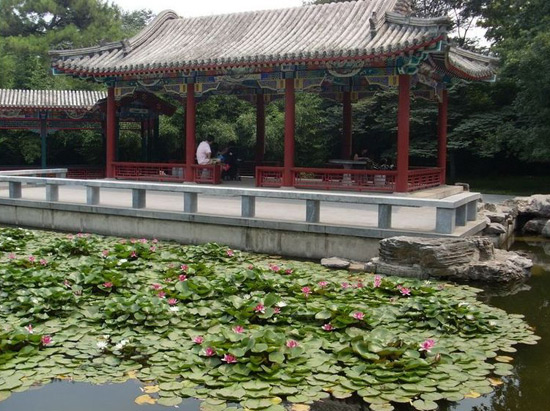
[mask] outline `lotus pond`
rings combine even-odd
[[[80,234],[70,235],[0,227],[0,400],[7,400],[12,394],[56,380],[102,384],[135,381],[144,392],[135,399],[135,403],[177,406],[186,398],[200,399],[203,411],[244,408],[265,410],[308,409],[307,405],[330,399],[358,398],[371,410],[389,410],[406,403],[419,410],[437,409],[439,400],[456,401],[489,393],[502,384],[502,378],[513,374],[512,357],[516,344],[536,345],[538,338],[520,315],[510,314],[476,300],[479,289],[451,284],[333,271],[309,262],[287,261],[274,257],[244,253],[215,244],[185,246],[148,239],[128,240]]]

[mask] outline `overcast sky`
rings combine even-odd
[[[169,9],[174,10],[178,15],[186,17],[191,16],[199,16],[256,10],[292,7],[302,5],[303,0],[111,0],[124,10],[129,11],[143,9],[150,9],[156,14],[164,10]]]

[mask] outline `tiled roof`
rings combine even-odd
[[[88,91],[58,90],[28,90],[6,89],[0,89],[0,108],[11,108],[62,109],[89,110],[93,108],[98,101],[107,97],[106,92]]]
[[[426,19],[408,17],[407,13],[409,1],[404,0],[360,0],[274,10],[258,11],[203,17],[181,18],[171,11],[161,12],[152,23],[136,36],[128,40],[77,50],[51,51],[54,67],[64,72],[98,75],[161,71],[181,69],[193,69],[288,63],[315,60],[327,61],[350,58],[364,58],[385,54],[397,54],[409,49],[420,48],[445,36],[449,22],[448,18]]]
[[[494,66],[498,63],[498,58],[483,55],[456,47],[449,47],[445,64],[447,69],[459,77],[463,78],[468,76],[472,79],[493,79],[495,75],[495,71]]]

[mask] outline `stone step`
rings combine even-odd
[[[456,186],[446,185],[418,191],[406,194],[406,196],[418,198],[437,199],[443,199],[464,192],[463,186]]]

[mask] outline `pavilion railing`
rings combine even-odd
[[[408,191],[412,191],[434,187],[438,186],[443,184],[442,177],[442,168],[423,168],[421,169],[417,169],[409,170],[408,177]]]
[[[148,163],[126,162],[113,162],[114,172],[115,179],[130,180],[155,181],[160,181],[181,182],[185,181],[185,164],[177,163]]]
[[[194,176],[194,182],[198,183],[207,184],[221,184],[221,164],[211,164],[209,165],[192,165]]]
[[[367,170],[345,169],[315,168],[292,168],[293,182],[293,187],[327,190],[373,191],[384,192],[394,192],[398,172],[394,170]],[[438,186],[442,184],[441,174],[442,168],[423,168],[409,170],[408,181],[408,192]],[[282,187],[283,167],[256,167],[256,186],[261,187]]]
[[[105,166],[97,167],[91,167],[93,166],[87,167],[84,166],[80,167],[75,167],[69,166],[67,173],[67,178],[76,179],[101,179],[105,178]]]

